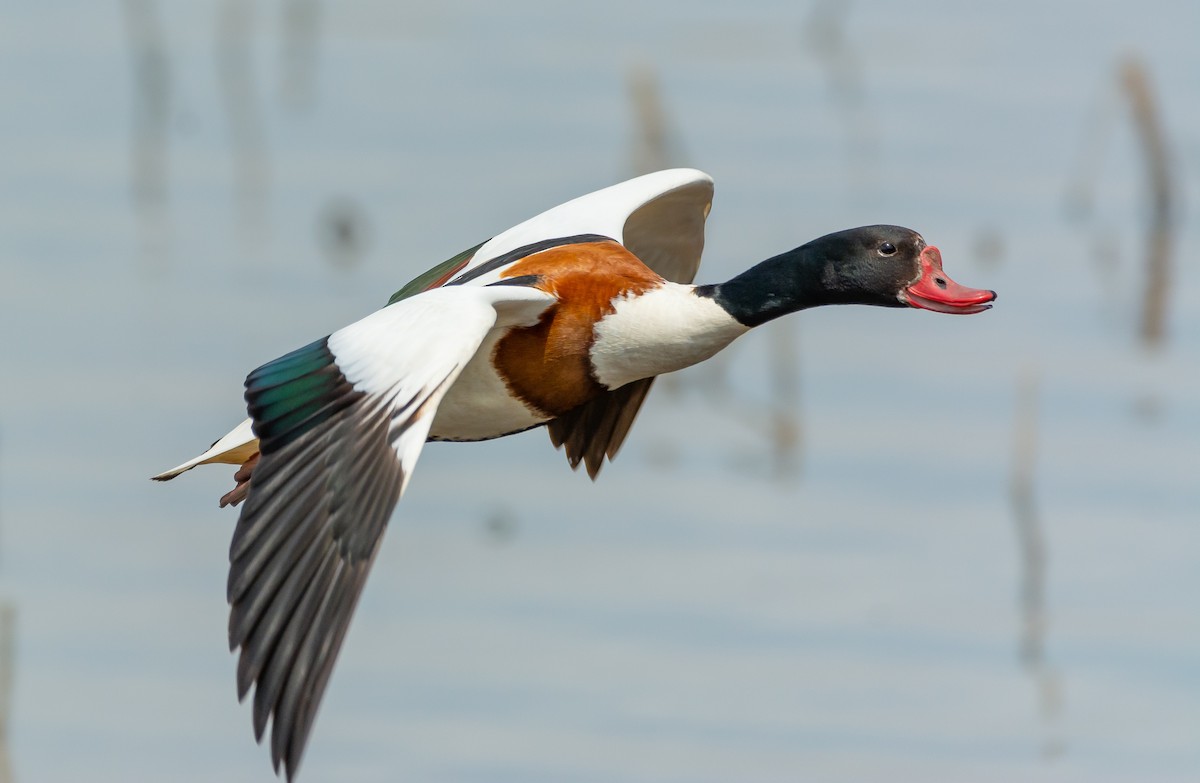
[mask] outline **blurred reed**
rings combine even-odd
[[[320,33],[321,10],[319,0],[284,0],[281,9],[281,67],[280,96],[282,104],[288,109],[298,112],[310,110],[315,102],[315,89],[318,60],[317,56]]]
[[[133,203],[139,226],[142,259],[147,270],[159,265],[164,257],[167,219],[168,189],[168,151],[171,104],[171,73],[169,53],[157,6],[152,0],[126,0],[123,4],[126,33],[131,56],[133,89],[130,176]]]
[[[220,89],[224,103],[231,143],[234,178],[236,222],[243,242],[253,248],[265,235],[269,178],[267,147],[259,100],[255,87],[255,73],[251,45],[254,38],[255,4],[241,0],[225,0],[218,11],[216,59]]]
[[[1140,58],[1131,56],[1119,62],[1112,96],[1088,117],[1078,172],[1068,185],[1066,204],[1069,217],[1082,221],[1092,214],[1096,177],[1115,115],[1111,108],[1114,103],[1125,103],[1141,153],[1147,181],[1145,254],[1140,268],[1144,280],[1136,330],[1137,339],[1143,350],[1156,350],[1165,343],[1171,276],[1171,259],[1176,227],[1174,219],[1176,186],[1166,135],[1148,71]],[[1113,249],[1116,243],[1109,225],[1096,226],[1095,253],[1098,274],[1118,296],[1121,288],[1117,280],[1118,260]]]
[[[1129,58],[1120,65],[1119,82],[1130,107],[1133,122],[1143,154],[1149,189],[1149,209],[1146,244],[1144,293],[1138,332],[1145,349],[1156,349],[1164,343],[1168,288],[1170,281],[1170,259],[1174,227],[1172,218],[1174,188],[1164,132],[1146,68],[1138,58]]]
[[[161,260],[166,252],[169,144],[172,120],[170,56],[157,5],[153,0],[127,0],[123,3],[134,90],[131,161],[132,198],[141,226],[143,254],[152,261]],[[217,9],[215,62],[228,127],[234,186],[234,217],[241,240],[255,251],[266,232],[270,178],[269,149],[262,106],[256,87],[252,42],[255,36],[255,3],[227,0]],[[288,0],[282,5],[280,23],[281,57],[279,96],[284,107],[296,112],[308,110],[314,105],[321,9],[318,0]],[[317,218],[317,239],[332,266],[352,267],[363,254],[369,234],[364,209],[348,198],[333,198]]]
[[[1046,576],[1048,560],[1044,530],[1035,499],[1035,466],[1038,436],[1038,372],[1027,368],[1018,379],[1010,489],[1010,499],[1021,563],[1020,600],[1022,622],[1019,637],[1019,659],[1032,679],[1037,693],[1038,710],[1048,732],[1042,746],[1042,756],[1053,759],[1063,752],[1063,743],[1056,735],[1058,718],[1062,709],[1061,683],[1057,670],[1047,662],[1046,641],[1048,626],[1046,607]]]
[[[687,157],[683,150],[681,135],[673,126],[664,103],[657,73],[648,64],[639,64],[631,67],[628,72],[627,83],[633,111],[635,132],[631,156],[631,167],[634,175],[638,175],[684,165]]]
[[[822,68],[827,79],[831,103],[843,129],[839,135],[846,145],[845,152],[852,197],[871,196],[875,190],[874,174],[878,169],[878,145],[872,115],[866,108],[866,91],[859,47],[848,40],[847,20],[852,4],[846,0],[817,0],[801,27],[801,46]]]

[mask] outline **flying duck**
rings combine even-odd
[[[479,441],[545,426],[574,469],[582,462],[594,480],[604,459],[615,457],[655,377],[704,361],[755,326],[792,312],[821,305],[862,304],[970,315],[990,308],[995,292],[959,286],[943,272],[940,252],[911,229],[880,224],[830,234],[768,259],[722,284],[694,285],[713,193],[713,180],[700,170],[674,169],[641,176],[564,203],[435,266],[394,293],[385,308],[256,369],[244,381],[249,417],[197,457],[153,478],[166,481],[202,463],[237,464],[236,487],[221,499],[221,506],[244,503],[231,541],[228,585],[230,649],[241,649],[236,671],[239,700],[254,686],[253,726],[260,742],[270,718],[273,767],[291,779],[297,771],[326,684],[389,519],[427,441]]]

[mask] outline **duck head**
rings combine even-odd
[[[785,314],[810,307],[837,304],[859,304],[890,307],[910,307],[954,314],[974,314],[990,308],[997,295],[994,291],[970,288],[956,283],[943,271],[941,253],[936,247],[927,245],[919,233],[899,226],[870,225],[829,234],[767,260],[727,282],[697,292],[711,296],[741,323],[753,327]]]

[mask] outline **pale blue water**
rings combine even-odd
[[[262,141],[261,179],[239,191],[218,58],[237,60],[218,40],[229,3],[12,4],[0,14],[0,359],[0,597],[17,607],[16,676],[7,743],[16,780],[270,780],[266,751],[252,743],[249,710],[237,705],[225,639],[225,552],[235,515],[215,508],[229,472],[200,470],[164,487],[145,478],[192,455],[240,419],[241,381],[249,368],[370,312],[416,272],[549,206],[628,176],[636,131],[626,80],[635,65],[655,73],[683,158],[718,180],[702,277],[712,280],[827,231],[874,221],[910,224],[939,246],[955,279],[1001,292],[996,310],[971,319],[853,308],[808,312],[741,341],[722,365],[687,373],[675,393],[658,388],[620,458],[593,484],[569,471],[541,432],[474,446],[431,445],[395,518],[317,723],[300,780],[539,781],[1200,780],[1200,371],[1200,285],[1195,266],[1200,119],[1195,99],[1200,8],[1193,3],[852,4],[827,59],[817,57],[808,4],[653,3],[321,4],[309,104],[297,111],[283,97],[282,3],[253,5],[248,100]],[[1136,342],[1147,199],[1140,153],[1114,80],[1119,61],[1136,55],[1150,74],[1173,159],[1178,215],[1165,346],[1147,355]],[[1034,494],[1046,550],[1044,658],[1033,672],[1019,660],[1021,563],[1008,490],[1020,377],[1035,377],[1038,424]],[[137,103],[126,18],[144,6],[156,9],[169,60],[165,203],[147,218],[130,198]],[[778,481],[762,431],[775,346],[789,334],[797,345],[803,439],[798,472]],[[331,265],[316,225],[331,203],[350,198],[367,218],[367,247],[360,261]],[[1092,212],[1072,221],[1064,204],[1081,180],[1094,194]],[[731,391],[719,406],[704,392],[724,376]],[[1002,243],[994,262],[976,250],[989,234]]]

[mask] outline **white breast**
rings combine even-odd
[[[696,296],[693,286],[668,282],[661,287],[632,298],[622,298],[616,301],[615,310],[596,325],[591,357],[597,379],[611,390],[635,380],[678,370],[708,359],[748,330],[710,297]]]

